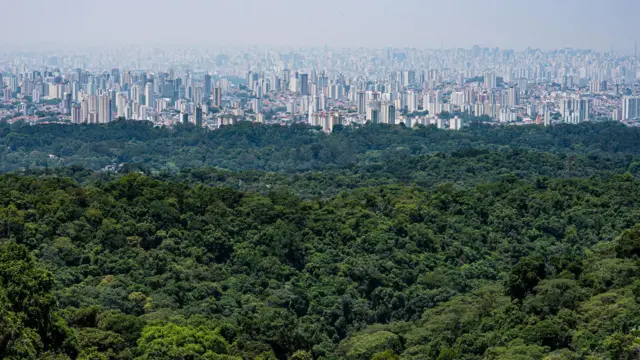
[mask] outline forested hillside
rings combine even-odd
[[[115,123],[105,127],[69,126],[36,127],[2,126],[3,164],[8,169],[20,168],[26,153],[56,153],[60,158],[0,177],[0,359],[148,359],[239,360],[243,359],[352,360],[425,359],[637,359],[640,348],[640,182],[638,178],[639,131],[613,124],[590,124],[544,129],[536,127],[502,128],[472,127],[461,132],[381,127],[346,128],[328,136],[303,127],[237,126],[206,134],[190,129],[156,129],[143,124]],[[110,144],[121,154],[139,151],[119,172],[95,172],[106,163],[113,164],[114,154],[99,156],[98,144]],[[245,164],[238,153],[256,157]],[[194,154],[198,163],[191,163],[186,154]]]

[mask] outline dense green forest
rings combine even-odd
[[[7,174],[0,176],[0,359],[104,360],[133,359],[203,360],[282,359],[302,360],[477,359],[639,359],[640,347],[640,184],[638,178],[639,130],[614,124],[589,124],[546,128],[472,126],[460,132],[377,126],[342,128],[330,135],[302,126],[238,125],[211,132],[154,128],[145,123],[116,122],[107,126],[0,126],[0,163]],[[122,163],[115,171],[98,171],[105,166]]]
[[[232,170],[257,170],[287,172],[334,169],[363,164],[405,159],[412,156],[473,149],[484,149],[503,152],[515,149],[588,155],[640,155],[640,129],[632,128],[616,123],[565,125],[551,127],[525,126],[498,127],[486,125],[472,125],[461,131],[443,131],[430,126],[411,130],[402,126],[391,127],[383,124],[359,127],[339,127],[330,136],[305,125],[283,126],[276,125],[268,126],[244,123],[206,132],[191,127],[172,129],[154,127],[152,123],[141,121],[118,121],[105,125],[48,125],[0,124],[0,172],[46,167],[55,168],[78,164],[93,171],[122,163],[144,165],[151,171],[168,172],[204,167],[220,167]]]

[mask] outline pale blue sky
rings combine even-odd
[[[545,49],[562,47],[633,50],[633,44],[640,32],[640,0],[367,0],[177,0],[0,0],[0,9],[3,14],[0,20],[0,43],[15,44],[51,43],[112,46],[117,44],[252,45],[271,45],[397,47],[439,48],[442,41],[445,47],[496,46],[507,48],[541,47]]]

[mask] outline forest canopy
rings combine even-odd
[[[640,346],[640,182],[637,178],[638,130],[608,123],[545,128],[472,126],[460,132],[380,126],[342,128],[328,135],[303,126],[281,127],[246,124],[209,132],[155,128],[146,123],[116,122],[107,126],[0,126],[4,175],[0,175],[0,359],[324,359],[636,359]],[[29,154],[48,154],[42,164]],[[99,169],[114,164],[124,164],[106,172]]]

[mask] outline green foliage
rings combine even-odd
[[[218,360],[235,360],[236,358],[229,356],[222,356],[228,353],[229,345],[224,338],[212,331],[204,327],[181,326],[171,323],[160,325],[149,325],[144,328],[138,342],[138,349],[141,354],[137,359],[140,360],[154,359],[163,360],[197,359]]]
[[[551,127],[490,128],[475,124],[460,132],[381,126],[345,127],[330,136],[303,126],[277,127],[243,124],[211,132],[156,128],[147,123],[114,122],[103,126],[49,126],[0,125],[0,162],[4,169],[54,167],[0,176],[0,357],[10,359],[267,359],[271,360],[398,359],[633,359],[637,355],[640,321],[640,251],[640,183],[637,179],[638,130],[610,124]],[[116,173],[89,170],[124,162]],[[63,159],[48,159],[51,152]]]
[[[539,346],[533,345],[525,345],[522,340],[516,340],[503,347],[490,348],[486,354],[485,359],[490,360],[539,360],[543,359],[545,353],[545,349]]]
[[[399,360],[400,358],[396,353],[391,350],[386,350],[386,351],[375,354],[371,359],[372,360]]]
[[[617,256],[623,258],[627,258],[636,257],[640,256],[640,223],[633,228],[625,231],[616,239],[616,246],[615,248]]]
[[[57,305],[53,291],[54,283],[52,274],[40,266],[25,247],[11,243],[0,244],[0,357],[4,359],[29,359],[41,357],[46,358],[76,356],[76,340],[74,334],[57,312]]]
[[[169,171],[167,164],[172,163],[180,169],[192,169],[210,165],[235,170],[260,170],[284,172],[335,169],[361,164],[367,159],[382,157],[386,160],[405,161],[408,155],[429,155],[439,152],[448,154],[469,149],[484,149],[492,151],[503,149],[558,153],[569,152],[584,156],[587,163],[602,156],[614,157],[625,161],[624,171],[629,170],[634,158],[625,158],[625,154],[639,155],[640,130],[615,123],[568,125],[548,127],[530,126],[495,127],[476,124],[461,131],[446,131],[424,126],[415,130],[379,124],[354,128],[349,127],[329,135],[302,125],[284,126],[254,124],[246,122],[209,132],[180,127],[173,130],[161,127],[154,127],[152,123],[141,121],[115,121],[109,124],[72,126],[51,124],[31,126],[23,124],[0,124],[0,170],[37,169],[79,165],[95,170],[124,163],[141,164],[155,171]],[[49,159],[48,154],[57,155],[55,161]]]
[[[520,262],[513,267],[507,280],[506,286],[508,294],[512,296],[512,298],[522,300],[534,289],[538,283],[546,277],[545,262],[541,256],[537,255],[533,255],[520,260]]]
[[[338,354],[340,354],[342,358],[349,360],[370,360],[376,353],[380,357],[379,353],[388,351],[397,352],[402,350],[402,345],[398,336],[390,332],[384,331],[378,331],[371,333],[364,333],[355,335],[344,341],[340,345],[338,348]]]

